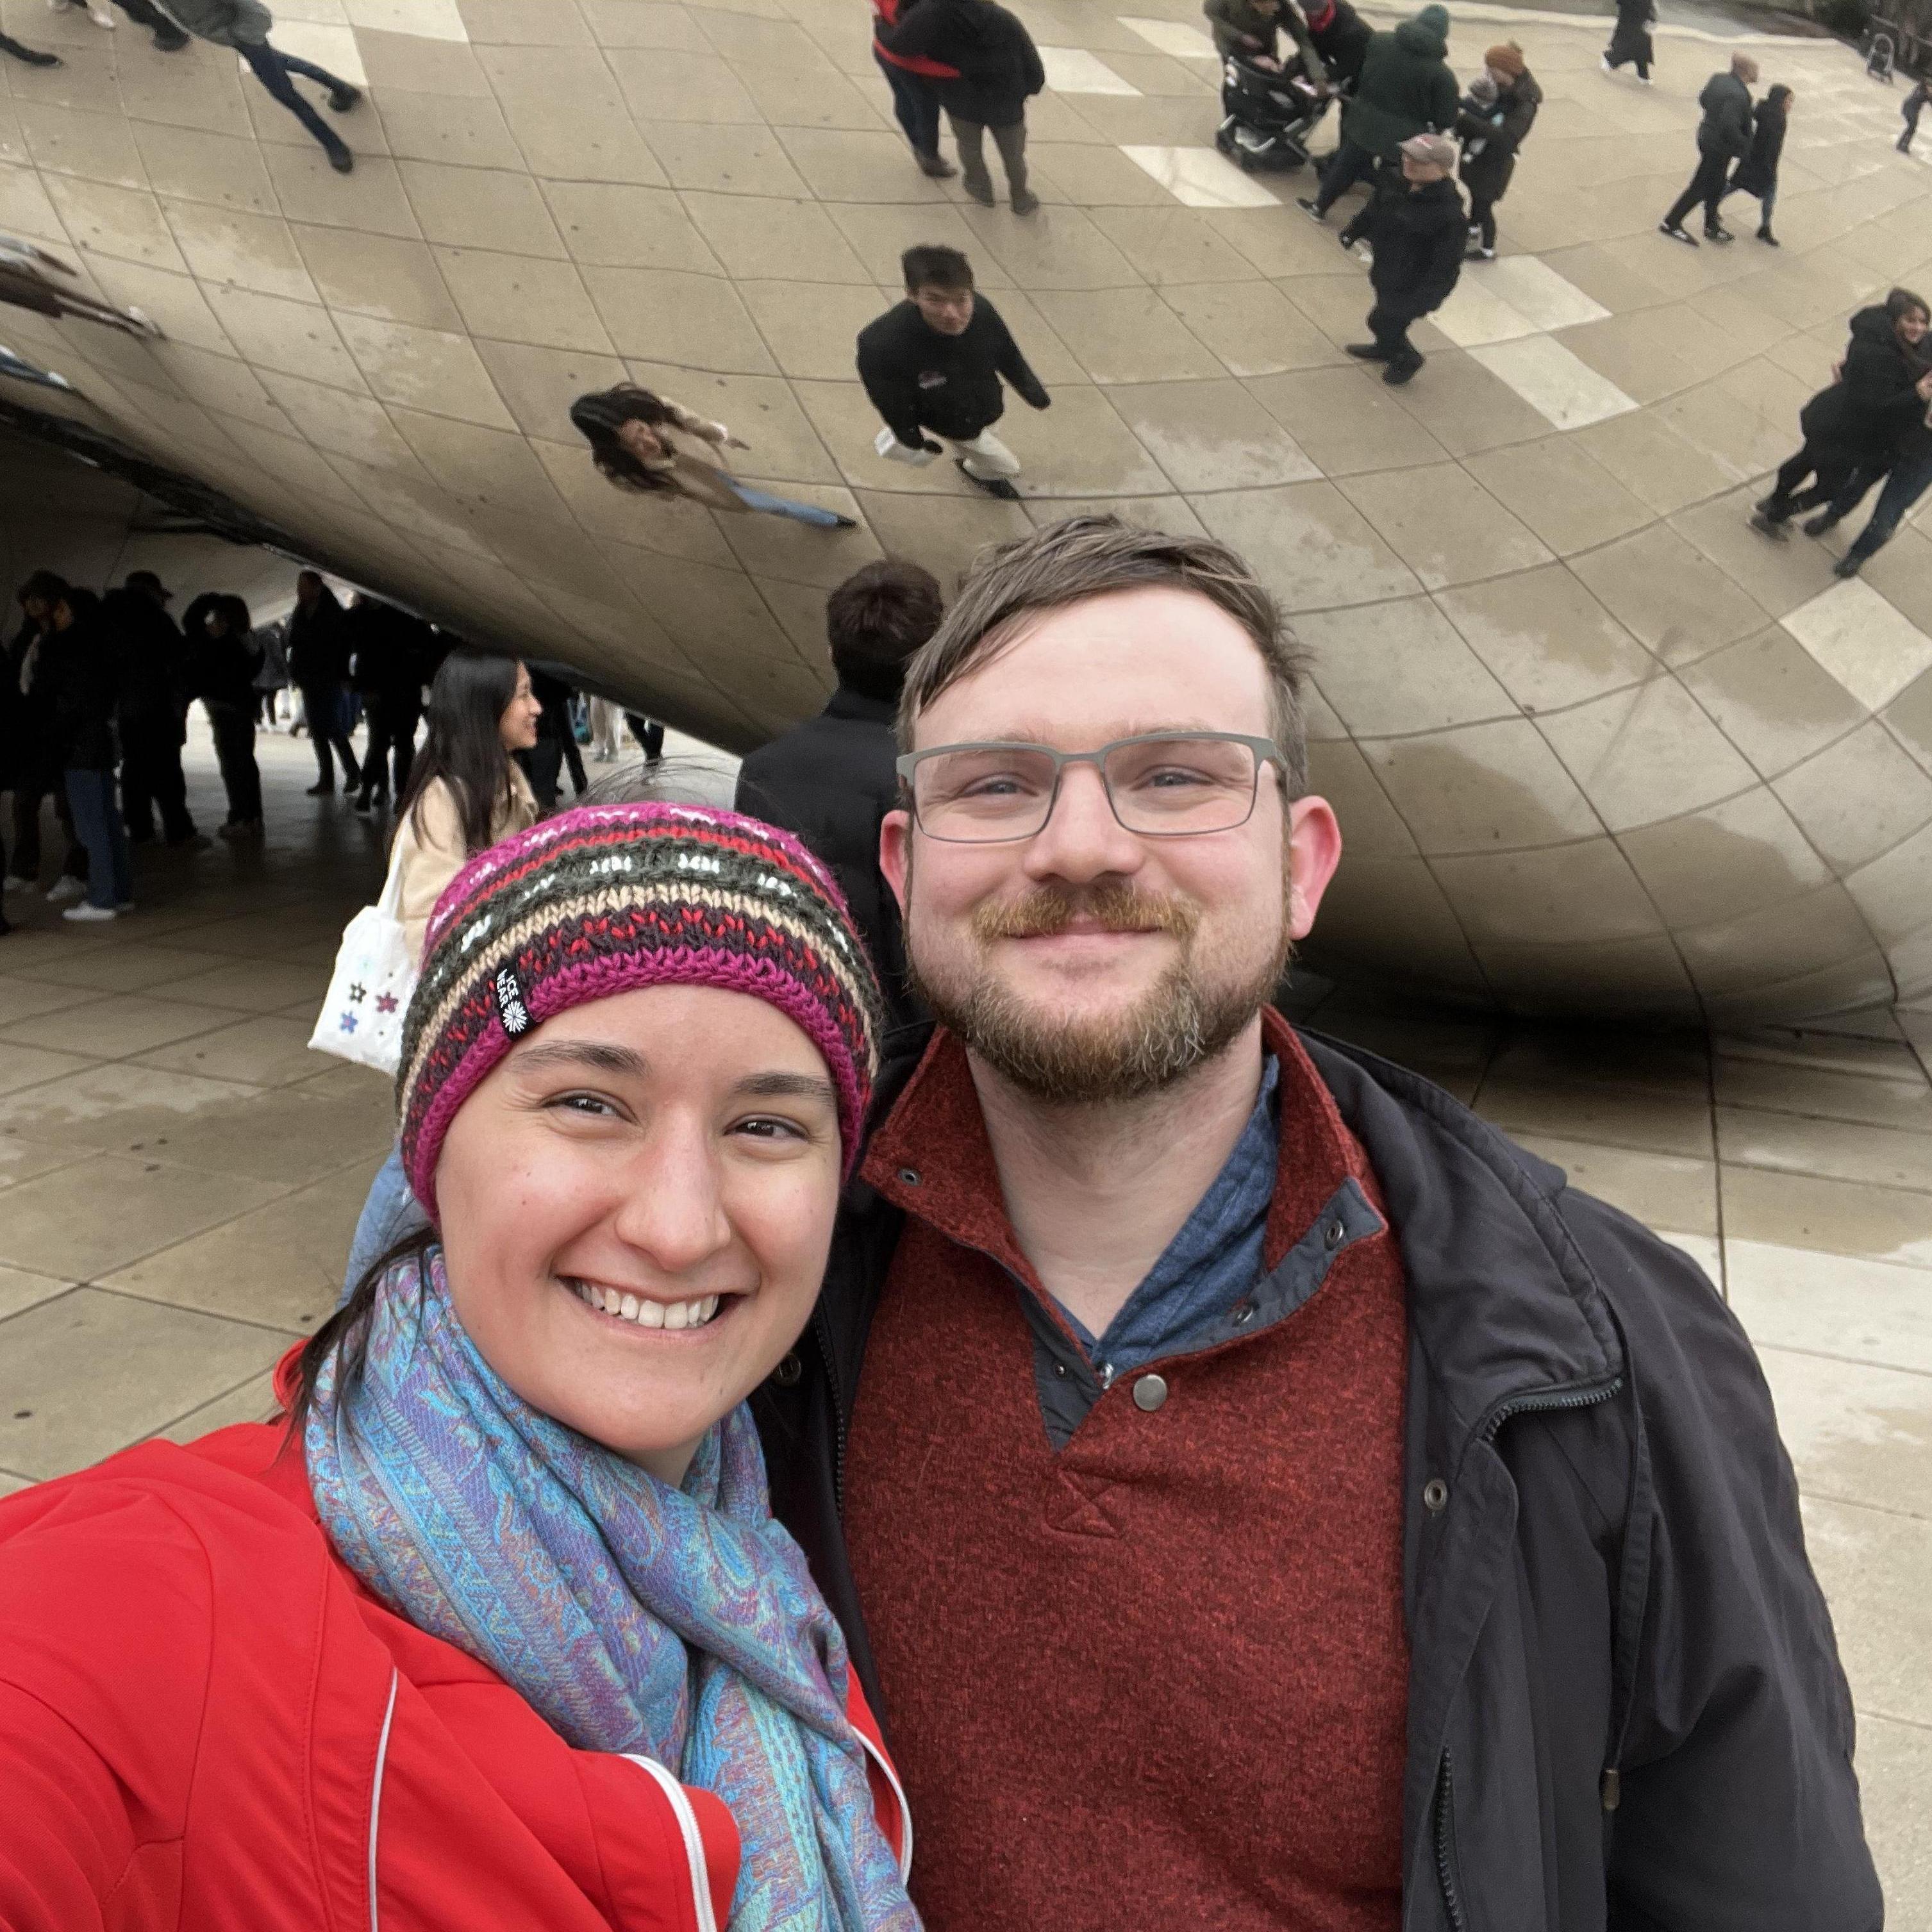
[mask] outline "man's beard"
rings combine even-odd
[[[1268,1002],[1292,957],[1285,908],[1277,943],[1265,963],[1234,980],[1214,982],[1201,971],[1194,946],[1200,915],[1183,899],[1143,893],[1123,881],[1076,893],[1058,886],[1040,886],[1018,901],[981,906],[970,926],[981,962],[965,982],[942,983],[921,971],[908,932],[908,968],[914,988],[930,1010],[977,1057],[1020,1091],[1048,1104],[1082,1105],[1136,1100],[1175,1083],[1225,1050]],[[1080,1024],[1034,1010],[1013,994],[982,963],[997,940],[1054,934],[1083,914],[1106,931],[1165,931],[1179,941],[1179,955],[1147,994],[1126,1013]]]

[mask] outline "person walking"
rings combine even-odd
[[[984,154],[985,136],[990,130],[1006,175],[1012,207],[1017,215],[1031,214],[1040,202],[1028,186],[1025,158],[1025,102],[1046,86],[1045,69],[1030,34],[1016,16],[993,0],[921,0],[880,38],[887,51],[954,68],[955,76],[934,76],[933,86],[950,124],[959,154],[963,187],[968,196],[984,206],[993,206],[997,198]]]
[[[331,165],[340,174],[353,171],[354,154],[295,87],[295,76],[312,80],[326,89],[330,111],[340,116],[353,110],[362,99],[361,89],[309,61],[280,52],[270,41],[274,16],[262,0],[167,0],[167,10],[180,27],[196,38],[232,50],[248,64],[268,93],[297,118],[322,148]]]
[[[1376,299],[1366,319],[1372,341],[1345,346],[1350,356],[1384,364],[1383,381],[1391,387],[1405,385],[1421,369],[1426,359],[1408,340],[1408,328],[1446,300],[1459,278],[1466,243],[1466,217],[1451,175],[1456,160],[1454,143],[1442,135],[1418,134],[1402,142],[1399,151],[1402,187],[1376,193],[1364,219],[1374,256],[1369,276]]]
[[[1342,105],[1340,146],[1323,172],[1315,195],[1297,199],[1298,206],[1318,222],[1325,220],[1328,209],[1349,188],[1385,169],[1394,171],[1401,143],[1420,132],[1445,132],[1455,126],[1461,93],[1446,61],[1451,16],[1442,5],[1430,4],[1392,30],[1372,34],[1354,92]],[[1350,247],[1364,232],[1358,221],[1344,231],[1342,242]]]
[[[874,446],[887,459],[920,467],[944,452],[937,436],[954,444],[956,465],[968,481],[994,496],[1017,501],[1020,494],[1010,479],[1021,472],[1020,460],[992,430],[1005,409],[1002,379],[1036,411],[1049,408],[1051,398],[1021,352],[995,308],[975,290],[971,262],[962,252],[941,244],[919,244],[904,250],[901,260],[906,298],[862,329],[857,340],[856,368],[867,395],[886,423]]]
[[[177,52],[190,46],[193,38],[150,0],[113,0],[113,4],[136,23],[151,30],[153,46],[160,52]]]
[[[894,1021],[910,1018],[915,1010],[907,984],[898,908],[878,868],[880,826],[900,802],[895,720],[908,663],[937,629],[944,610],[940,585],[930,572],[911,562],[888,557],[864,566],[831,592],[826,605],[826,634],[837,686],[822,712],[746,756],[740,769],[734,808],[790,831],[831,868],[866,944]]]
[[[1309,39],[1325,71],[1328,83],[1334,92],[1346,95],[1356,89],[1374,32],[1362,20],[1349,0],[1312,0],[1304,12]],[[1286,0],[1292,8],[1295,0]]]
[[[920,0],[872,0],[874,22],[873,56],[891,91],[896,118],[905,134],[922,172],[934,178],[951,178],[958,170],[940,153],[938,145],[941,109],[935,82],[958,78],[958,70],[943,62],[916,55],[896,53],[888,50],[885,39]]]
[[[540,707],[535,736],[530,747],[520,748],[516,755],[543,814],[556,810],[560,795],[562,776],[567,766],[576,797],[580,800],[588,788],[588,780],[572,723],[573,688],[565,680],[538,667],[528,670],[532,695]]]
[[[627,382],[579,397],[571,406],[571,421],[590,444],[596,469],[616,487],[643,494],[673,492],[714,510],[732,514],[754,512],[778,515],[822,529],[856,528],[855,518],[761,490],[738,478],[718,460],[697,455],[679,444],[680,435],[715,449],[752,447],[728,428],[636,385]]]
[[[262,665],[255,679],[258,726],[272,732],[277,724],[279,695],[289,683],[286,642],[286,620],[259,626],[253,639],[262,655]]]
[[[1204,0],[1203,8],[1216,49],[1223,60],[1235,57],[1267,72],[1282,70],[1280,36],[1285,32],[1294,44],[1306,79],[1318,88],[1328,83],[1328,70],[1304,21],[1291,0]]]
[[[46,681],[53,753],[61,768],[76,836],[87,848],[89,863],[86,898],[63,910],[63,919],[74,922],[108,922],[134,908],[130,848],[116,790],[116,769],[120,758],[114,720],[121,697],[116,650],[101,620],[98,602],[90,592],[70,587],[54,603],[47,649]]]
[[[0,232],[0,302],[55,320],[69,317],[86,320],[146,340],[164,340],[164,331],[139,308],[117,308],[71,286],[78,273],[75,267],[28,239]],[[54,280],[55,275],[69,278],[67,283]]]
[[[1753,139],[1749,154],[1738,164],[1724,191],[1726,196],[1741,191],[1756,197],[1760,202],[1760,214],[1756,238],[1768,246],[1780,246],[1772,227],[1778,184],[1778,170],[1790,116],[1796,97],[1791,88],[1783,84],[1774,84],[1754,109]]]
[[[1866,526],[1833,569],[1840,578],[1856,577],[1865,562],[1892,538],[1900,522],[1932,485],[1932,370],[1915,384],[1915,398],[1924,406],[1912,410],[1892,446],[1874,464],[1862,465],[1823,511],[1803,526],[1808,536],[1821,536],[1852,512],[1874,482],[1883,480],[1879,499]]]
[[[538,821],[540,807],[518,759],[537,742],[542,713],[528,670],[520,662],[463,647],[451,651],[438,669],[430,690],[427,739],[399,804],[389,864],[398,876],[398,916],[412,962],[421,964],[430,918],[445,890],[477,854]],[[374,1176],[352,1236],[343,1291],[346,1299],[376,1259],[424,1220],[412,1195],[399,1144]]]
[[[362,702],[368,732],[355,809],[364,813],[403,798],[409,787],[427,664],[433,640],[428,626],[382,600],[358,591],[345,619],[352,688]]]
[[[1804,443],[1778,471],[1772,492],[1756,504],[1749,523],[1759,533],[1782,541],[1788,538],[1786,524],[1798,512],[1832,502],[1861,469],[1878,470],[1922,406],[1920,393],[1932,314],[1924,298],[1910,290],[1894,288],[1883,302],[1858,311],[1851,320],[1847,347],[1836,380],[1810,400],[1799,415]]]
[[[1532,129],[1543,98],[1539,85],[1527,68],[1520,46],[1511,40],[1489,49],[1484,56],[1488,104],[1466,100],[1458,113],[1456,130],[1462,142],[1460,172],[1469,196],[1468,254],[1482,260],[1494,260],[1497,233],[1494,210],[1509,187],[1520,148]]]
[[[30,574],[16,594],[24,619],[8,649],[6,674],[21,694],[19,714],[20,755],[14,774],[14,846],[5,890],[23,891],[38,887],[42,856],[40,815],[44,802],[51,799],[65,848],[60,873],[45,894],[49,902],[58,904],[82,896],[90,871],[88,848],[77,838],[56,742],[52,712],[54,610],[70,588],[58,574],[44,569]]]
[[[190,634],[188,646],[188,694],[200,700],[208,718],[228,803],[228,815],[219,835],[227,838],[260,837],[264,830],[260,773],[254,754],[256,706],[254,680],[261,664],[248,606],[238,596],[220,595],[208,606],[200,638]]]
[[[592,757],[596,763],[612,763],[620,756],[623,722],[623,708],[615,700],[598,695],[592,695],[588,701]]]
[[[1932,78],[1922,74],[1917,80],[1901,103],[1901,114],[1904,125],[1896,145],[1898,152],[1910,154],[1921,115],[1929,99],[1932,100]]]
[[[318,767],[318,778],[308,795],[323,796],[335,791],[335,761],[340,758],[345,789],[354,792],[362,784],[361,770],[347,732],[345,695],[348,679],[348,639],[345,614],[334,593],[316,572],[304,569],[296,578],[296,603],[288,622],[287,652],[290,674],[299,693]]]
[[[104,598],[100,619],[119,666],[120,693],[117,722],[122,757],[120,802],[128,838],[134,843],[150,843],[156,837],[155,814],[158,807],[161,836],[171,848],[202,842],[188,807],[182,757],[187,706],[185,642],[166,608],[172,596],[152,571],[130,572],[122,586]]]
[[[1704,208],[1704,238],[1716,243],[1728,243],[1734,238],[1720,220],[1719,206],[1728,186],[1731,165],[1749,155],[1754,139],[1753,102],[1750,90],[1758,79],[1759,68],[1750,56],[1735,52],[1727,70],[1712,76],[1698,98],[1702,116],[1697,134],[1699,163],[1688,186],[1658,225],[1660,233],[1694,248],[1697,242],[1682,226],[1684,216],[1700,202]]]
[[[1634,64],[1640,83],[1651,86],[1651,67],[1654,57],[1651,28],[1656,20],[1655,0],[1616,0],[1615,28],[1600,62],[1606,75],[1628,64]]]

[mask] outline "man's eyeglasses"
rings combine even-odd
[[[1034,743],[997,741],[940,746],[900,757],[896,764],[918,827],[927,837],[947,842],[988,843],[1024,840],[1042,832],[1052,814],[1066,766],[1084,763],[1097,768],[1115,819],[1126,830],[1144,836],[1188,836],[1237,829],[1253,814],[1262,769],[1270,763],[1286,774],[1286,759],[1273,739],[1225,732],[1150,732],[1108,742],[1091,752],[1064,752]]]

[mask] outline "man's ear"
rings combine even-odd
[[[880,871],[893,892],[903,916],[906,906],[910,863],[911,819],[908,811],[896,809],[887,814],[880,825],[878,861]]]

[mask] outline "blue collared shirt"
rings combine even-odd
[[[1255,1108],[1223,1168],[1154,1267],[1097,1340],[1063,1304],[1059,1311],[1106,1382],[1149,1360],[1180,1349],[1251,1289],[1263,1273],[1266,1227],[1279,1166],[1278,1060],[1267,1054]]]

